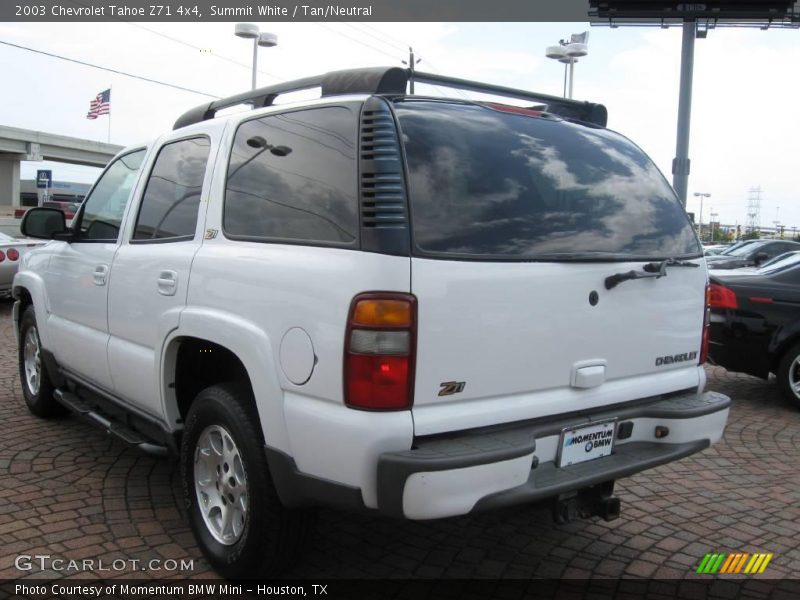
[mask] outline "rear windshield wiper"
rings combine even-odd
[[[664,260],[652,262],[644,265],[643,269],[648,272],[660,272],[668,266],[687,267],[699,267],[699,264],[688,261],[675,259],[676,258],[669,258]]]
[[[698,267],[699,265],[695,263],[670,258],[661,261],[651,262],[644,265],[642,271],[631,270],[627,272],[614,274],[605,279],[605,285],[606,289],[612,289],[624,281],[645,278],[659,278],[667,276],[667,266],[692,267]]]

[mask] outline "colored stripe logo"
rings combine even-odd
[[[773,553],[707,553],[702,560],[696,571],[699,574],[758,574],[763,573],[774,555]]]

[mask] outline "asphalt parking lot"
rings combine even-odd
[[[709,577],[694,574],[699,562],[707,552],[767,552],[775,554],[761,578],[800,579],[800,411],[781,398],[775,384],[709,367],[709,388],[731,395],[733,405],[724,441],[699,455],[618,482],[617,493],[622,501],[622,518],[610,523],[595,519],[556,526],[545,508],[518,508],[437,522],[403,522],[367,515],[319,511],[317,537],[304,562],[288,575],[293,578],[595,578],[639,577],[665,579]],[[202,558],[183,517],[175,462],[143,455],[75,418],[44,422],[26,412],[20,391],[10,301],[1,301],[0,314],[0,579],[75,577],[215,577]],[[107,566],[117,559],[148,561],[193,561],[191,568],[141,572],[132,567],[106,572],[42,569],[36,564],[21,572],[15,565],[19,555],[47,555],[69,561],[102,560]]]

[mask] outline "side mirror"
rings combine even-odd
[[[755,255],[754,260],[755,264],[757,265],[769,259],[769,255],[764,252],[760,252]]]
[[[62,234],[67,232],[65,217],[64,213],[59,209],[37,207],[29,209],[25,214],[20,225],[20,230],[23,236],[41,239],[55,239],[57,234]]]

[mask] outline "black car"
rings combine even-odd
[[[767,379],[770,373],[775,373],[781,392],[800,407],[800,265],[792,256],[749,274],[711,272],[709,292],[710,320],[710,335],[709,356],[712,362],[732,371],[741,372]]]
[[[780,240],[757,240],[736,247],[732,247],[720,254],[706,257],[709,269],[731,269],[762,264],[767,261],[781,254],[792,251],[800,250],[800,243]]]

